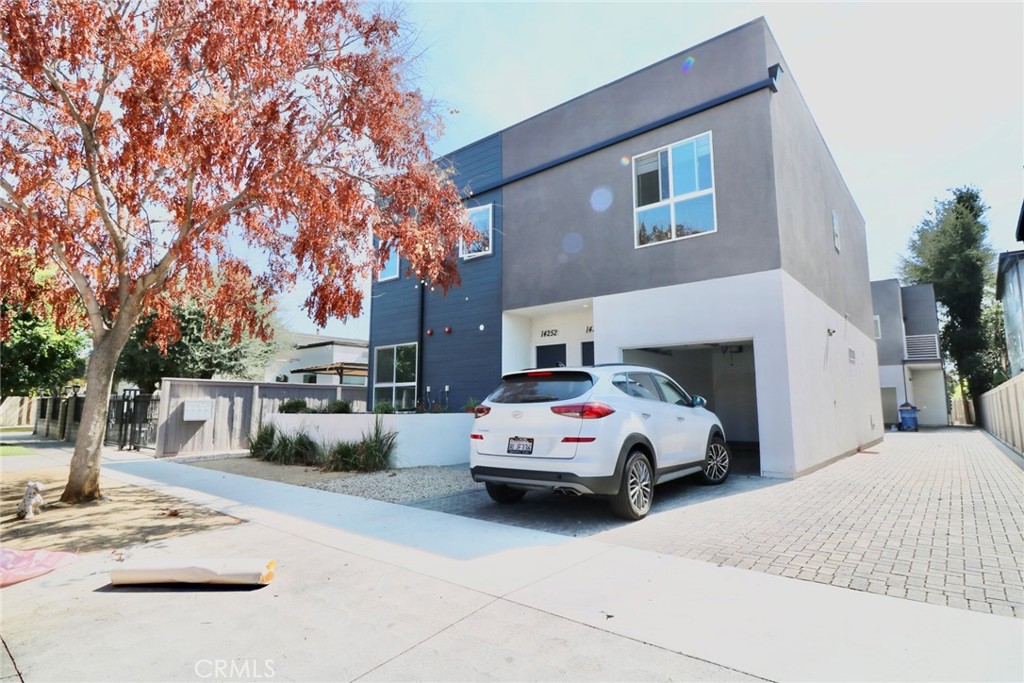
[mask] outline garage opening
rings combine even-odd
[[[677,381],[689,394],[703,396],[721,421],[733,453],[733,473],[761,475],[759,442],[757,400],[755,377],[754,347],[751,339],[732,342],[653,347],[622,350],[623,362],[643,365],[661,370]]]

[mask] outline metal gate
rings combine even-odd
[[[119,449],[139,450],[141,448],[155,448],[158,419],[159,397],[151,395],[140,395],[138,390],[124,390],[121,396],[112,395],[109,402],[105,438],[105,445],[117,445]]]

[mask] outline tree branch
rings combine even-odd
[[[48,83],[55,89],[67,108],[72,118],[79,126],[86,152],[86,168],[90,177],[90,184],[93,192],[94,200],[104,225],[110,234],[115,247],[115,256],[119,264],[125,264],[125,246],[121,237],[119,228],[111,218],[105,197],[102,191],[101,181],[96,164],[99,158],[99,151],[92,131],[79,110],[51,70],[44,66],[42,71]]]
[[[54,259],[61,270],[71,279],[85,306],[88,318],[95,334],[101,334],[109,329],[108,321],[103,317],[102,310],[91,289],[87,280],[82,272],[70,265],[66,258],[63,245],[55,239],[51,244]]]

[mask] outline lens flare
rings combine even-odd
[[[685,73],[691,70],[693,66],[695,61],[693,57],[687,57],[684,61],[681,68],[682,73]]]
[[[583,237],[578,233],[574,232],[570,232],[563,236],[562,248],[565,253],[570,254],[576,254],[583,250]]]
[[[610,188],[606,186],[600,186],[593,191],[590,197],[590,204],[592,209],[596,212],[604,212],[612,205],[614,196]]]
[[[627,156],[622,156],[620,159],[620,164],[624,167],[629,167],[631,162],[630,158]]]

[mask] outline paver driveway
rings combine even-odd
[[[1024,618],[1024,472],[983,433],[971,430],[945,429],[931,432],[887,434],[884,443],[797,480],[670,511],[600,534],[594,539],[705,561],[931,603]]]
[[[658,487],[651,516],[640,522],[628,523],[613,517],[604,501],[530,493],[520,505],[495,505],[482,490],[421,502],[414,506],[572,536],[584,536],[616,544],[847,588],[1024,619],[1024,472],[982,432],[959,428],[917,433],[887,433],[883,443],[794,481],[732,476],[722,487],[701,487],[691,477]]]

